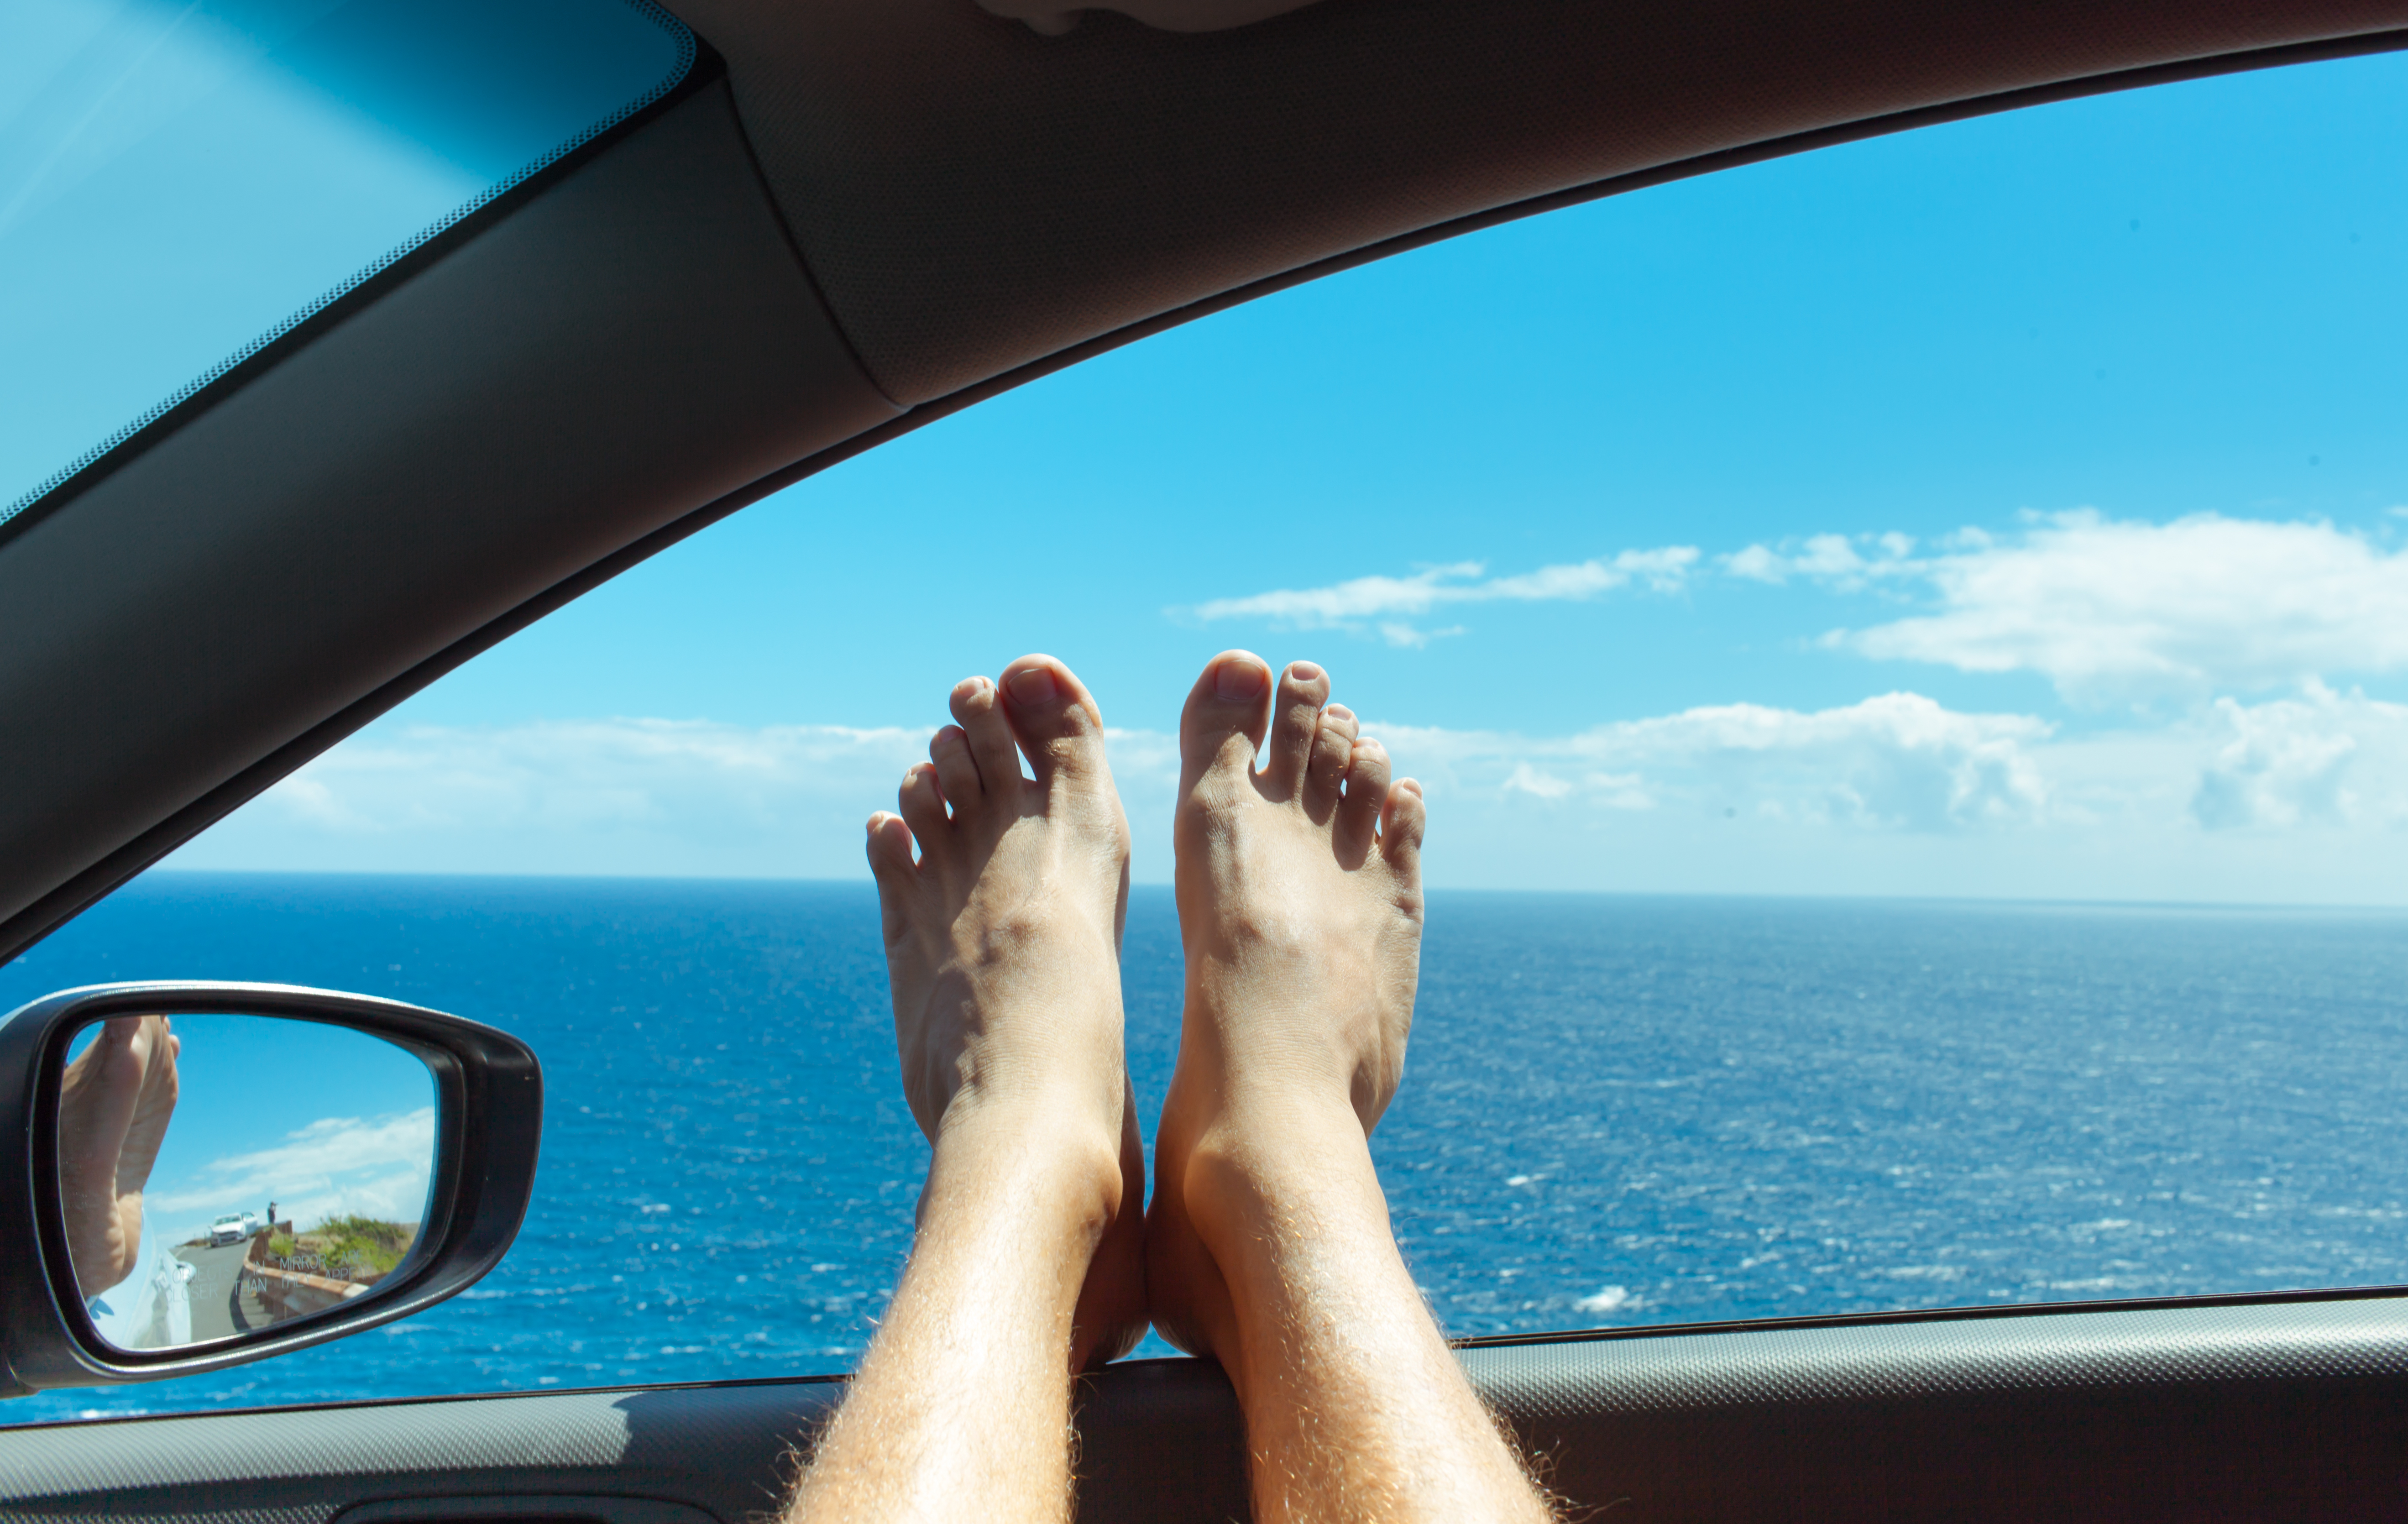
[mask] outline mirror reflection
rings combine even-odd
[[[434,1157],[437,1111],[433,1074],[414,1053],[372,1034],[310,1021],[242,1014],[160,1014],[110,1017],[78,1031],[69,1045],[59,1091],[60,1198],[72,1266],[87,1310],[103,1338],[124,1351],[169,1348],[257,1330],[368,1293],[408,1260],[424,1220]]]

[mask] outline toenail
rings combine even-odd
[[[1325,715],[1334,720],[1346,721],[1355,718],[1351,711],[1343,705],[1334,703],[1326,706],[1324,711]]]
[[[1313,663],[1307,661],[1299,661],[1291,664],[1288,670],[1291,678],[1300,683],[1317,680],[1324,675],[1323,669]]]
[[[1259,697],[1266,683],[1268,673],[1261,667],[1253,661],[1234,660],[1221,665],[1216,674],[1215,686],[1217,696],[1224,700],[1242,700]]]
[[[1038,705],[1051,702],[1059,693],[1058,684],[1049,669],[1041,667],[1025,669],[1009,679],[1012,698],[1024,704]]]

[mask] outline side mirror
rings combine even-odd
[[[187,1375],[266,1358],[408,1316],[464,1289],[494,1268],[514,1239],[530,1196],[540,1135],[542,1078],[533,1051],[509,1034],[459,1017],[373,998],[288,986],[198,983],[96,985],[46,996],[0,1020],[0,1395]]]

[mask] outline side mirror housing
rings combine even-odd
[[[531,1194],[541,1131],[541,1075],[534,1052],[509,1033],[460,1017],[376,998],[290,986],[222,982],[94,985],[44,997],[0,1020],[0,1395],[182,1376],[262,1359],[408,1316],[469,1287],[497,1264],[515,1238]],[[352,1070],[325,1062],[329,1052],[358,1061]]]

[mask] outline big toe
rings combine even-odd
[[[867,821],[867,856],[877,884],[882,911],[882,930],[885,944],[892,949],[907,930],[907,919],[919,879],[913,854],[913,839],[906,822],[893,812],[875,812]]]
[[[1199,780],[1216,771],[1247,775],[1266,732],[1271,680],[1270,669],[1261,658],[1244,650],[1224,652],[1207,664],[1186,700],[1180,724],[1183,791],[1193,788]]]
[[[1066,665],[1046,654],[1031,654],[1018,659],[1006,668],[998,684],[1010,726],[1040,785],[1094,784],[1109,779],[1102,718],[1092,695]]]

